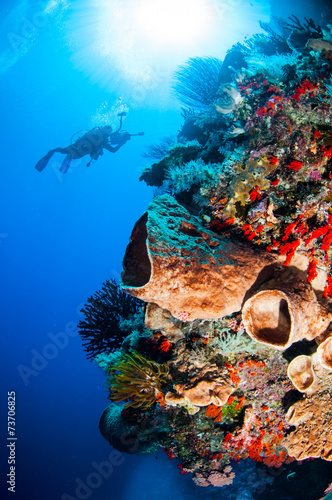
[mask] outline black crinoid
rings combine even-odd
[[[82,345],[87,354],[87,358],[91,360],[97,355],[103,352],[112,352],[120,347],[124,338],[131,332],[120,329],[120,323],[124,320],[137,313],[142,306],[143,302],[121,291],[120,286],[112,279],[103,283],[101,290],[97,291],[94,295],[88,298],[86,303],[81,311],[84,315],[86,319],[81,320],[78,325],[79,332],[82,338]]]
[[[220,84],[219,81],[219,74],[223,63],[219,59],[211,57],[198,57],[194,58],[190,58],[184,65],[180,66],[174,77],[174,82],[172,88],[174,96],[184,105],[197,111],[201,111],[215,102]]]

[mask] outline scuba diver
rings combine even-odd
[[[127,114],[124,112],[118,114],[120,117],[120,125],[117,131],[112,132],[112,126],[96,127],[84,134],[84,135],[68,146],[63,148],[59,147],[49,151],[44,157],[39,160],[35,167],[40,172],[45,168],[53,155],[53,154],[58,153],[67,154],[60,168],[60,172],[66,173],[71,165],[71,161],[77,159],[81,158],[89,154],[91,159],[87,164],[88,168],[92,161],[96,161],[100,155],[103,155],[103,150],[105,149],[113,153],[117,152],[132,136],[144,135],[144,131],[137,134],[130,134],[125,131],[121,131],[123,117]]]

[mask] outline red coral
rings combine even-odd
[[[302,221],[296,229],[296,232],[300,234],[302,237],[308,230],[308,228],[305,222]]]
[[[256,232],[252,230],[252,226],[250,224],[246,224],[240,228],[244,231],[244,235],[246,236],[249,241],[251,241],[257,236]]]
[[[305,243],[305,246],[308,246],[311,241],[320,237],[321,236],[325,236],[329,229],[329,227],[330,226],[327,225],[323,226],[314,230],[308,238]]]
[[[269,467],[273,467],[277,468],[281,467],[286,460],[288,456],[286,450],[282,449],[278,452],[278,451],[267,456],[262,459],[263,463]]]
[[[239,403],[236,405],[235,410],[241,409],[240,408],[243,406],[245,399],[244,395],[243,397],[240,397],[239,399]]]
[[[318,275],[317,268],[318,261],[316,259],[312,258],[313,259],[310,259],[307,272],[308,272],[307,280],[309,283],[315,279]]]
[[[249,79],[245,79],[242,83],[238,83],[237,85],[240,91],[243,95],[247,95],[251,90],[260,89],[262,85],[263,86],[269,86],[269,84],[264,75],[260,75],[254,75],[256,76]]]
[[[329,296],[330,297],[332,298],[332,279],[330,275],[328,275],[327,278],[327,282],[325,286],[323,295],[325,298]]]
[[[250,198],[252,202],[257,201],[255,200],[260,200],[262,198],[260,188],[258,186],[254,186],[256,187],[250,192]]]
[[[327,252],[330,248],[332,241],[332,228],[330,228],[326,235],[323,238],[322,244],[321,246],[321,250]]]
[[[166,452],[167,456],[169,459],[173,459],[175,458],[175,454],[170,450],[164,447],[161,449]]]
[[[166,406],[166,404],[164,400],[164,397],[162,393],[159,393],[156,397],[156,401],[161,407]]]
[[[287,266],[291,261],[295,254],[296,250],[300,244],[300,240],[296,240],[294,241],[280,246],[278,251],[283,255],[287,256],[285,261],[284,266]]]
[[[256,113],[258,117],[262,118],[273,115],[278,111],[278,107],[282,109],[282,107],[279,103],[283,100],[283,96],[272,95],[268,100],[265,106],[262,107],[257,109]]]
[[[164,352],[168,352],[170,349],[172,345],[168,340],[164,339],[161,343],[160,346],[160,350]]]
[[[269,159],[269,161],[270,165],[274,166],[278,164],[279,161],[278,158],[272,155],[270,155],[268,159]]]
[[[183,464],[179,463],[181,464],[178,464],[177,468],[180,469],[180,474],[188,474],[188,473],[187,471],[183,469]]]
[[[297,160],[295,160],[291,162],[288,166],[290,169],[295,171],[300,169],[303,165],[303,163]]]
[[[290,97],[296,100],[296,101],[300,101],[300,97],[308,92],[311,96],[312,95],[317,87],[317,85],[312,83],[307,79],[304,79],[301,83],[295,90],[293,94]]]
[[[326,148],[323,146],[322,146],[321,150],[323,154],[323,156],[329,158],[327,159],[331,159],[332,155],[332,147]]]
[[[257,116],[261,118],[267,117],[268,115],[268,109],[265,105],[264,107],[258,108],[256,112]]]
[[[215,422],[221,422],[222,418],[222,408],[213,404],[210,404],[207,408],[205,413],[207,417],[213,418]]]
[[[235,374],[239,371],[238,370],[227,362],[226,361],[225,366],[228,368],[230,377],[232,382],[237,386],[240,381],[239,377]]]
[[[293,223],[291,223],[287,225],[285,230],[284,232],[284,236],[282,237],[282,241],[287,241],[291,233],[295,228],[297,224],[297,222]]]

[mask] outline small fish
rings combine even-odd
[[[297,472],[291,472],[293,473],[289,473],[287,476],[287,480],[289,480],[289,479],[294,477],[296,473]]]

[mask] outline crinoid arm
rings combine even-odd
[[[110,390],[110,398],[113,402],[118,403],[126,401],[125,407],[132,407],[145,409],[152,405],[156,400],[157,396],[161,391],[162,384],[166,382],[169,369],[165,363],[161,365],[149,359],[134,351],[130,354],[123,354],[119,363],[111,367],[108,382]]]

